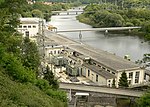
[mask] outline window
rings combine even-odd
[[[132,78],[133,76],[133,72],[130,72],[129,74],[129,78]]]
[[[31,28],[30,24],[28,27],[29,28]]]
[[[107,69],[108,73],[109,72],[111,71]]]
[[[33,24],[33,28],[36,28],[35,24],[34,26]]]
[[[23,26],[23,28],[27,28],[27,26]]]
[[[103,67],[101,68],[104,70],[107,68]]]
[[[101,67],[99,64],[98,67]]]
[[[139,83],[139,72],[140,71],[136,72],[135,77],[135,83]]]
[[[90,70],[88,70],[88,76],[90,76]]]
[[[146,74],[144,74],[144,80],[146,80]]]
[[[113,72],[111,73],[115,75],[115,73]]]
[[[96,82],[98,82],[98,75],[96,73]]]
[[[138,83],[139,81],[140,80],[136,78],[135,81],[135,83]]]
[[[136,72],[136,73],[135,77],[138,78],[139,78],[139,72]]]
[[[20,28],[22,28],[21,24],[19,27]]]
[[[54,54],[56,54],[56,51],[54,51]]]

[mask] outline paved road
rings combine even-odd
[[[63,89],[68,89],[79,90],[84,91],[95,92],[109,94],[117,95],[122,96],[135,97],[139,97],[143,95],[144,93],[144,91],[131,90],[125,89],[117,89],[102,87],[95,86],[91,86],[80,84],[72,84],[60,83],[60,88]]]
[[[44,32],[46,37],[53,41],[54,41],[59,44],[62,45],[67,46],[73,44],[81,44],[79,42],[72,40],[63,36],[64,35],[59,36],[59,35],[55,33],[45,29]]]

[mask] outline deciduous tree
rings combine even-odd
[[[46,79],[49,83],[50,86],[52,86],[52,88],[57,89],[59,88],[58,82],[57,81],[54,77],[54,75],[52,71],[50,70],[48,65],[47,65],[44,75],[44,79]]]

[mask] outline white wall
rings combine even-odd
[[[139,84],[144,82],[144,70],[142,69],[136,69],[138,70],[126,71],[125,71],[127,75],[128,80],[131,80],[131,85],[134,85]],[[121,76],[122,72],[119,72],[117,75],[116,83],[116,87],[118,87],[119,80]],[[135,78],[136,72],[139,72],[139,82],[137,83],[135,83]],[[129,79],[129,73],[132,72],[133,72],[133,76],[132,79]]]
[[[18,29],[19,32],[22,33],[23,33],[23,37],[27,36],[26,35],[25,32],[28,31],[29,31],[29,38],[36,36],[39,30],[39,24],[20,24],[19,28]]]
[[[45,53],[46,57],[50,57],[49,56],[52,51],[52,53],[55,57],[56,54],[56,56],[60,54],[62,52],[63,48],[64,47],[57,48],[53,47],[55,48],[47,48],[45,49]]]
[[[97,83],[99,85],[107,85],[107,80],[103,77],[99,75],[98,76],[98,83],[96,80],[96,73],[90,70],[90,75],[88,77],[88,69],[86,67],[86,78],[87,78],[94,82],[95,83]]]

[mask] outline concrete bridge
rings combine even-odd
[[[144,93],[144,91],[125,89],[110,88],[106,87],[94,86],[90,85],[78,84],[64,83],[60,83],[60,89],[71,90],[69,89],[74,90],[80,92],[81,90],[81,92],[96,93],[100,93],[104,95],[105,96],[111,95],[119,98],[137,98],[141,97]]]
[[[75,32],[88,31],[106,31],[104,32],[112,31],[125,30],[139,29],[141,29],[141,27],[140,26],[137,26],[133,27],[115,27],[101,28],[97,28],[83,29],[75,29],[61,30],[57,30],[57,33],[64,32]]]
[[[64,16],[64,14],[67,15],[76,15],[80,14],[84,12],[83,10],[73,10],[71,11],[52,11],[52,14],[58,15],[62,15],[63,14]],[[61,13],[61,14],[60,14],[60,13]]]
[[[85,31],[83,32],[88,31],[104,31],[106,35],[109,31],[117,31],[128,30],[129,32],[134,29],[141,29],[141,27],[140,26],[136,26],[134,27],[115,27],[101,28],[96,28],[82,29],[75,29],[61,30],[56,30],[56,33],[69,32],[79,32],[79,37],[81,40],[82,36],[81,32]]]

